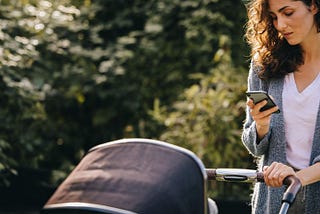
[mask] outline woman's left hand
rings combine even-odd
[[[273,162],[270,166],[266,166],[263,168],[264,180],[267,185],[273,187],[281,187],[283,184],[283,180],[287,177],[291,175],[297,176],[296,175],[296,174],[292,167],[286,165],[281,163],[275,162]]]

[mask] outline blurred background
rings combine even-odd
[[[245,101],[246,81],[249,63],[249,49],[243,36],[247,10],[241,0],[47,0],[0,0],[0,139],[0,213],[37,213],[53,192],[79,162],[88,149],[96,145],[117,139],[133,137],[157,139],[186,148],[194,152],[208,168],[255,168],[254,161],[241,143],[240,137],[245,116]],[[209,196],[216,200],[221,213],[232,213],[231,208],[248,214],[252,185],[209,182]]]

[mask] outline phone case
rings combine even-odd
[[[267,104],[259,110],[262,111],[264,111],[273,107],[276,106],[276,105],[269,95],[264,91],[247,91],[246,93],[247,97],[248,97],[253,100],[254,103],[256,104],[264,100],[267,100]],[[273,113],[280,113],[280,110],[277,111]]]

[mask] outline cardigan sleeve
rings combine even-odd
[[[318,162],[320,162],[320,106],[319,108],[317,117],[317,121],[315,129],[314,139],[312,152],[311,157],[311,163],[312,165]]]
[[[320,162],[320,155],[318,156],[314,159],[312,164],[314,164]]]
[[[264,138],[259,141],[258,138],[257,134],[255,121],[252,118],[250,114],[250,110],[248,106],[246,108],[246,119],[243,126],[243,130],[241,138],[243,143],[249,152],[250,153],[254,156],[260,156],[264,154],[267,150],[269,145],[270,131],[269,129],[269,131]],[[257,74],[259,70],[255,67],[253,63],[251,63],[249,71],[248,80],[248,91],[261,90],[265,90],[265,82],[259,78]]]

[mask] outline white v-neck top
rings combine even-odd
[[[282,97],[283,101],[283,110],[285,126],[285,135],[287,143],[286,154],[287,152],[287,160],[290,165],[298,169],[302,169],[309,166],[311,152],[316,121],[318,109],[319,109],[320,91],[320,76],[319,74],[310,85],[301,92],[298,91],[295,81],[293,73],[289,73],[285,78]]]

